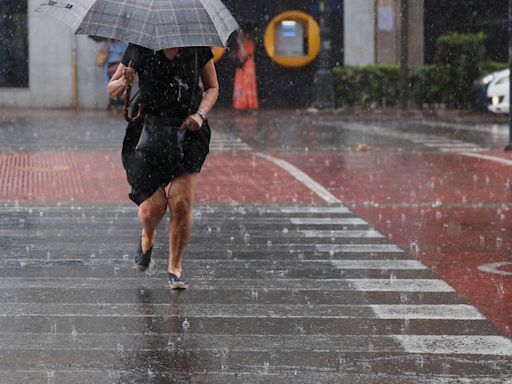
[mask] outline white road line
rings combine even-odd
[[[448,143],[444,142],[440,142],[438,143],[423,143],[423,145],[428,147],[445,148],[461,148],[459,147],[468,148],[476,148],[483,149],[483,148],[475,144],[469,143],[459,142],[461,143],[452,143],[448,142]]]
[[[425,143],[436,144],[452,144],[450,143],[456,144],[465,143],[465,142],[458,140],[453,140],[440,137],[427,137],[429,136],[419,139],[415,139],[411,140],[416,143],[420,143],[425,144]]]
[[[298,168],[288,162],[284,160],[280,159],[261,153],[256,153],[256,156],[260,157],[274,163],[279,166],[285,170],[293,176],[299,181],[315,193],[326,202],[329,204],[341,204],[341,201],[338,199],[325,188],[320,184]]]
[[[470,305],[457,304],[451,305],[405,305],[401,304],[393,305],[370,305],[378,318],[385,319],[434,319],[457,320],[485,320],[485,317],[474,307]]]
[[[305,234],[304,235],[305,237],[312,238],[385,238],[382,234],[377,231],[373,230],[364,231],[360,230],[333,230],[335,231],[327,230],[302,230],[298,232]]]
[[[504,124],[487,124],[469,125],[460,123],[440,122],[432,122],[417,120],[419,121],[410,121],[411,124],[428,126],[438,128],[450,128],[458,130],[463,130],[473,132],[482,132],[484,133],[504,136],[508,136],[509,133],[508,126]]]
[[[439,151],[445,153],[451,152],[453,153],[457,153],[470,152],[475,153],[482,152],[488,150],[487,148],[440,148]]]
[[[418,319],[427,320],[458,320],[477,321],[486,319],[473,306],[456,304],[452,305],[407,305],[397,304],[355,305],[349,304],[333,305],[319,304],[315,305],[307,304],[204,304],[200,305],[192,304],[185,304],[178,306],[167,303],[148,303],[147,306],[151,308],[147,313],[141,310],[139,303],[112,303],[107,305],[94,303],[3,303],[0,312],[0,317],[32,317],[36,316],[65,317],[91,316],[100,317],[157,317],[168,316],[217,318],[321,318],[344,319],[414,320]]]
[[[505,165],[512,165],[512,160],[510,159],[506,159],[498,157],[487,155],[475,153],[460,153],[460,154],[468,157],[479,158],[477,159],[487,160],[499,163]]]
[[[394,292],[454,292],[454,290],[443,281],[438,279],[288,279],[284,278],[274,279],[266,279],[263,288],[261,279],[251,279],[221,278],[213,280],[206,278],[191,278],[194,289],[201,290],[210,290],[228,286],[233,290],[256,290],[261,289],[270,291],[305,290],[304,286],[308,290],[339,291],[353,291],[351,290]],[[87,278],[55,277],[50,279],[40,278],[34,278],[28,279],[24,277],[16,278],[0,278],[0,289],[15,289],[19,288],[36,289],[60,288],[81,289],[87,290],[92,288],[103,289],[120,289],[131,288],[140,278],[129,278],[105,280],[104,278]],[[150,288],[162,288],[161,279],[145,279],[145,287]]]
[[[276,208],[281,213],[287,214],[292,213],[352,213],[348,208],[342,206],[338,207],[332,207],[328,206],[326,207],[290,207]],[[266,212],[270,212],[268,209]]]
[[[437,142],[440,143],[450,143],[451,139],[442,136],[418,134],[403,132],[397,130],[374,125],[365,125],[357,123],[346,124],[332,123],[325,123],[325,125],[330,126],[342,127],[343,129],[355,131],[365,131],[369,133],[387,137],[394,137],[402,140],[406,140],[429,147],[426,143],[430,142],[433,143]],[[487,148],[480,147],[469,147],[464,151],[473,151],[478,152],[487,150]],[[445,148],[439,150],[442,152],[453,152],[460,153],[455,146],[452,150]],[[465,143],[469,146],[474,145],[473,143]],[[461,144],[466,142],[460,141],[457,142]]]
[[[414,260],[389,260],[332,260],[331,263],[333,264],[334,268],[342,270],[344,269],[353,270],[363,269],[372,270],[424,270],[428,269],[425,265],[418,261]]]
[[[411,353],[442,354],[468,354],[487,355],[512,356],[512,341],[505,337],[499,336],[490,336],[468,335],[461,336],[451,335],[395,335],[394,337],[402,346],[406,352]]]
[[[320,252],[330,252],[359,253],[383,253],[381,252],[390,253],[401,253],[405,252],[394,244],[318,244],[314,246]]]
[[[442,280],[438,279],[392,279],[394,280],[386,279],[347,279],[346,281],[350,283],[357,291],[386,292],[430,292],[428,293],[437,292],[455,292],[454,289]]]
[[[359,218],[289,218],[293,225],[364,225],[369,223]]]

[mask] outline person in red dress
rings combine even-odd
[[[246,32],[242,30],[238,33],[237,40],[237,47],[236,54],[237,68],[235,74],[233,101],[233,108],[239,110],[256,110],[259,106],[256,81],[255,57],[255,43]]]

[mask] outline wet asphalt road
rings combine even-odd
[[[473,153],[500,158],[497,151],[507,139],[505,127],[436,125],[425,123],[365,123],[290,114],[231,115],[224,112],[212,118],[216,132],[209,161],[198,190],[194,232],[187,252],[185,270],[192,287],[183,293],[167,290],[164,276],[167,245],[162,224],[151,270],[143,275],[132,270],[132,261],[139,231],[135,208],[126,200],[120,164],[115,159],[124,133],[119,118],[99,113],[31,112],[6,114],[0,125],[0,281],[1,383],[311,383],[510,383],[512,379],[512,343],[509,339],[511,276],[481,272],[477,267],[492,262],[509,262],[507,165],[468,156]],[[56,162],[56,153],[70,159],[69,165]],[[108,176],[93,178],[108,167],[113,167]],[[77,186],[66,191],[66,180]],[[94,196],[87,186],[99,191]]]

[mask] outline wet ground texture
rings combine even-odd
[[[211,117],[214,133],[212,148],[198,187],[194,229],[183,270],[191,285],[185,292],[168,290],[165,275],[167,253],[166,222],[161,225],[151,268],[145,274],[133,270],[133,258],[140,232],[135,206],[127,200],[128,189],[118,155],[124,130],[120,117],[98,113],[6,111],[0,123],[0,383],[383,383],[510,383],[512,379],[512,283],[510,190],[512,158],[500,150],[508,138],[504,126],[416,121],[346,121],[334,116],[266,112],[255,115],[233,115],[224,111]]]

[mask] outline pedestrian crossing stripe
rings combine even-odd
[[[324,350],[340,354],[352,351],[362,353],[356,358],[371,361],[376,354],[400,354],[399,364],[438,355],[449,365],[452,358],[464,361],[465,367],[479,369],[481,361],[492,362],[498,357],[512,358],[512,341],[498,334],[476,308],[457,297],[454,289],[441,279],[424,277],[428,267],[392,243],[383,243],[383,236],[375,230],[335,230],[341,222],[370,226],[366,221],[356,217],[343,217],[351,212],[344,207],[261,206],[241,208],[209,205],[197,207],[197,211],[212,216],[217,220],[228,216],[236,221],[238,214],[242,225],[248,221],[260,219],[259,232],[272,227],[267,233],[275,241],[277,223],[285,228],[306,223],[310,227],[297,231],[304,236],[310,236],[311,244],[294,244],[294,251],[305,253],[304,259],[296,261],[295,271],[307,272],[313,262],[322,267],[310,269],[311,274],[284,276],[279,272],[293,264],[292,260],[283,261],[272,258],[272,247],[268,248],[269,259],[247,262],[224,259],[204,260],[197,263],[205,267],[189,278],[193,295],[181,296],[183,302],[173,303],[177,296],[164,300],[137,302],[109,302],[100,298],[95,302],[76,302],[77,292],[92,289],[107,292],[113,291],[112,298],[133,287],[141,287],[161,298],[162,276],[153,272],[144,278],[129,274],[113,275],[109,279],[86,276],[48,276],[46,270],[55,267],[51,265],[41,267],[42,274],[36,276],[33,268],[31,275],[0,279],[0,288],[38,292],[42,298],[48,289],[63,292],[76,290],[67,297],[68,302],[15,302],[11,293],[4,294],[11,298],[0,306],[0,321],[18,324],[21,330],[28,322],[44,321],[50,324],[76,324],[83,327],[99,318],[108,319],[110,325],[136,323],[167,324],[171,319],[188,320],[191,328],[187,332],[187,342],[180,347],[198,353],[218,349],[221,344],[228,351],[273,353],[290,352],[300,360],[301,353],[314,354]],[[29,345],[30,352],[47,350],[85,353],[94,349],[119,352],[119,344],[131,345],[138,352],[138,339],[150,337],[139,329],[113,333],[78,332],[81,342],[77,343],[69,332],[56,328],[56,332],[27,334],[22,332],[7,334],[9,341],[0,346],[5,351],[12,349],[20,357]],[[230,262],[236,263],[234,270],[265,269],[275,271],[257,279],[240,277],[226,278],[204,274],[208,267],[225,266]],[[307,260],[312,247],[318,252],[335,252],[336,260]],[[233,244],[227,239],[210,243],[212,250],[225,250]],[[183,332],[176,334],[163,332],[152,333],[151,338],[172,339],[183,336]],[[366,243],[340,244],[336,241],[355,234]],[[339,278],[322,279],[322,269],[330,268],[340,272]],[[209,324],[219,321],[227,326],[224,334],[215,333]],[[429,372],[429,380],[445,382],[446,372]],[[336,297],[340,298],[359,292],[350,304],[336,303]],[[385,271],[389,278],[369,278],[367,271]],[[221,291],[232,293],[239,303],[222,300]],[[363,272],[362,278],[345,278],[348,270]],[[34,215],[40,225],[51,218],[47,209],[44,216]],[[371,368],[380,375],[388,373],[386,366],[376,365]],[[354,260],[354,255],[373,254],[374,260]],[[21,207],[2,207],[1,212],[24,212]],[[423,372],[415,364],[405,368],[413,375]],[[456,374],[451,369],[450,378],[465,378],[466,371],[462,370]],[[155,342],[154,351],[165,350],[166,342]],[[282,329],[282,323],[291,325],[283,334],[267,334]],[[412,273],[409,278],[395,278],[401,270]],[[334,238],[333,244],[319,244],[317,239]],[[407,259],[389,259],[390,253],[401,254]],[[314,372],[326,367],[305,365]],[[132,211],[114,208],[127,217]],[[53,225],[64,227],[67,222],[56,220]],[[55,211],[65,214],[66,208],[56,206]],[[346,364],[353,364],[352,357],[345,355]],[[86,217],[94,214],[94,209],[87,208]],[[319,298],[331,298],[327,305]],[[108,217],[108,210],[97,208]],[[72,242],[59,245],[74,247]],[[221,303],[208,302],[213,297]],[[354,365],[354,372],[362,372]],[[498,367],[493,370],[499,377]],[[74,219],[83,220],[80,214]],[[30,215],[25,219],[30,224]]]
[[[427,134],[407,132],[403,132],[396,129],[381,126],[356,123],[322,122],[322,125],[341,127],[344,129],[351,131],[364,132],[377,135],[395,138],[402,140],[407,140],[426,147],[438,149],[443,153],[468,151],[471,152],[482,152],[489,149],[485,148],[473,143],[469,143],[464,141],[431,134]]]
[[[231,134],[223,133],[224,132],[212,131],[212,137],[210,143],[210,149],[212,152],[235,151],[250,151],[251,147],[244,142],[239,138]]]

